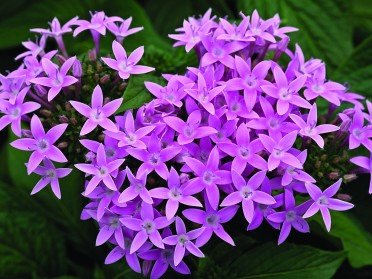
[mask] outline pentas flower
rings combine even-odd
[[[116,159],[121,159],[128,155],[125,148],[123,147],[118,147],[118,140],[115,139],[108,136],[105,136],[104,141],[104,147],[107,161],[110,162]],[[97,151],[101,143],[99,142],[86,139],[82,140],[80,140],[80,142],[84,147],[90,151],[86,155],[87,161],[92,161],[95,159]],[[93,160],[88,160],[89,156],[93,156],[92,158]]]
[[[307,210],[303,217],[303,218],[307,218],[312,216],[320,210],[326,227],[327,231],[330,231],[331,225],[331,218],[330,214],[329,209],[338,211],[342,211],[350,209],[354,207],[354,205],[345,201],[340,200],[332,198],[338,191],[342,183],[342,179],[340,179],[322,192],[316,185],[309,183],[305,184],[307,190],[313,201],[313,202]]]
[[[122,44],[124,39],[128,36],[132,34],[136,33],[144,29],[142,28],[144,27],[138,27],[129,29],[130,26],[132,22],[132,17],[127,18],[129,19],[124,20],[121,22],[117,23],[117,21],[114,17],[114,19],[110,18],[106,20],[105,24],[107,28],[112,34],[116,36],[116,40],[121,44]]]
[[[157,247],[164,249],[164,245],[160,234],[158,230],[166,227],[173,223],[173,219],[169,220],[165,217],[159,217],[155,218],[154,213],[154,209],[150,204],[143,202],[141,208],[140,214],[140,218],[129,217],[125,217],[120,219],[121,223],[126,227],[130,229],[138,232],[134,238],[130,250],[130,254],[132,254],[142,247],[142,246],[148,239]]]
[[[341,104],[338,92],[343,92],[347,89],[344,86],[338,83],[330,81],[326,82],[325,75],[325,66],[315,71],[316,72],[312,76],[307,83],[307,87],[304,91],[304,95],[307,100],[312,100],[320,96],[329,102],[337,106]]]
[[[24,102],[25,97],[29,90],[29,87],[26,87],[20,91],[15,99],[14,103],[9,102],[4,100],[0,100],[0,110],[4,115],[0,119],[0,130],[3,130],[7,125],[11,124],[11,128],[14,134],[19,137],[21,136],[21,123],[22,117],[30,113],[39,109],[41,105],[35,102]]]
[[[370,183],[369,188],[369,193],[372,194],[372,157],[369,158],[364,156],[356,156],[358,157],[351,158],[350,161],[351,162],[356,165],[360,167],[364,170],[370,173],[371,175]]]
[[[104,105],[103,104],[103,95],[101,87],[98,84],[93,91],[91,103],[91,107],[83,103],[75,101],[70,101],[70,103],[79,113],[88,118],[84,124],[81,130],[80,135],[82,136],[87,134],[94,130],[98,126],[113,132],[117,132],[119,130],[114,123],[108,118],[116,112],[121,105],[123,99],[121,98],[112,101]]]
[[[6,99],[12,104],[14,104],[17,97],[21,90],[25,88],[24,84],[25,80],[25,77],[23,76],[15,78],[12,78],[6,77],[0,74],[0,80],[1,84],[0,89],[0,100],[6,100]]]
[[[262,115],[259,117],[251,120],[247,122],[247,127],[257,130],[267,130],[269,135],[274,138],[282,137],[283,133],[287,134],[287,133],[291,132],[297,128],[296,124],[289,121],[288,112],[283,115],[279,115],[274,109],[271,103],[265,98],[261,96],[259,99],[260,104],[264,115]]]
[[[249,17],[245,17],[239,24],[240,25],[236,25],[236,23],[232,24],[225,19],[221,18],[220,17],[220,22],[222,26],[225,31],[225,34],[222,34],[217,37],[218,40],[224,40],[239,41],[248,42],[255,41],[255,39],[254,38],[250,36],[246,36],[246,32],[249,25]]]
[[[339,130],[339,127],[334,125],[329,124],[325,124],[317,126],[317,107],[315,103],[310,110],[308,115],[307,118],[306,122],[299,116],[294,114],[290,114],[289,117],[297,124],[300,129],[299,134],[303,136],[312,138],[318,145],[321,148],[325,147],[324,146],[324,141],[320,134],[332,132]]]
[[[112,47],[116,60],[111,58],[101,58],[109,67],[117,71],[118,71],[120,77],[125,80],[128,79],[131,74],[142,74],[147,73],[154,70],[154,68],[140,65],[136,65],[142,57],[144,52],[144,47],[140,47],[134,50],[128,57],[124,48],[119,42],[113,40]]]
[[[242,204],[243,212],[246,219],[249,223],[252,222],[254,213],[254,202],[267,205],[271,205],[276,203],[275,199],[271,196],[263,191],[257,190],[261,185],[266,176],[266,171],[261,171],[255,174],[246,182],[244,178],[240,174],[233,170],[232,169],[231,174],[233,183],[235,187],[238,191],[235,191],[230,194],[222,201],[221,206],[229,206],[234,205],[241,202]]]
[[[219,143],[218,145],[219,149],[226,153],[234,158],[232,162],[232,168],[239,173],[242,173],[245,169],[248,163],[254,167],[261,170],[267,170],[267,163],[261,156],[257,155],[258,152],[264,149],[263,145],[259,139],[257,139],[250,141],[250,132],[246,125],[243,123],[239,125],[236,134],[236,143]]]
[[[207,243],[211,237],[214,232],[219,238],[233,246],[235,246],[234,242],[230,235],[225,231],[222,225],[223,224],[231,220],[235,215],[239,207],[235,205],[226,207],[218,211],[212,209],[207,200],[206,203],[206,212],[199,209],[185,209],[182,213],[187,219],[197,224],[201,224],[204,231],[200,234],[195,243],[197,247],[200,247]]]
[[[138,129],[135,128],[135,124],[133,116],[132,111],[127,111],[124,117],[118,116],[117,115],[116,120],[119,125],[120,132],[113,132],[105,130],[104,133],[109,136],[113,138],[118,140],[118,147],[127,147],[129,146],[141,149],[146,149],[146,145],[142,140],[143,138],[154,130],[155,126],[150,126],[142,127]]]
[[[215,115],[210,115],[208,120],[210,127],[214,128],[217,132],[210,135],[211,140],[217,144],[226,142],[230,142],[232,141],[228,138],[236,131],[236,126],[237,122],[238,121],[234,120],[227,121],[223,123],[220,118]]]
[[[116,214],[113,213],[108,210],[106,210],[106,214],[104,215],[100,221],[101,227],[96,239],[96,246],[99,246],[105,243],[112,237],[114,237],[116,242],[119,246],[120,247],[124,249],[125,246],[123,230],[123,226],[120,221]]]
[[[191,196],[193,194],[193,189],[190,188],[186,189],[187,184],[181,185],[179,174],[177,172],[172,166],[170,172],[168,179],[168,188],[162,187],[151,189],[149,192],[151,197],[161,199],[167,199],[166,207],[165,210],[167,219],[170,220],[176,215],[180,203],[190,206],[203,207],[199,200]]]
[[[59,199],[61,199],[61,194],[58,179],[61,178],[65,177],[73,170],[69,168],[59,168],[57,169],[49,159],[45,157],[43,160],[44,166],[39,166],[33,171],[37,174],[43,176],[37,183],[33,189],[31,193],[31,195],[38,193],[38,192],[44,188],[49,184],[51,185],[51,188],[55,196]]]
[[[239,56],[235,56],[235,63],[236,69],[240,77],[238,78],[233,78],[228,81],[227,80],[226,91],[244,90],[244,98],[247,109],[251,111],[256,102],[258,92],[261,92],[261,86],[269,83],[265,79],[269,70],[271,66],[271,61],[263,61],[259,63],[251,70],[251,61],[245,61]]]
[[[74,63],[77,57],[72,57],[65,61],[59,71],[58,66],[46,58],[42,58],[41,62],[43,69],[48,77],[37,77],[30,80],[30,82],[39,85],[45,86],[50,88],[48,92],[48,100],[49,102],[55,98],[62,89],[62,88],[70,86],[78,81],[75,77],[67,75],[70,69]]]
[[[210,204],[213,209],[217,209],[219,204],[220,194],[219,189],[217,185],[222,184],[229,184],[231,181],[231,175],[229,171],[219,169],[219,165],[220,159],[218,149],[216,146],[211,152],[208,159],[206,164],[204,164],[198,160],[193,158],[184,158],[185,162],[195,174],[196,178],[192,179],[189,183],[186,189],[190,188],[191,189],[196,192],[200,192],[205,189],[208,200]]]
[[[98,149],[97,152],[96,160],[95,164],[75,164],[75,167],[85,173],[93,176],[89,182],[85,190],[85,195],[89,195],[98,185],[102,181],[110,190],[116,191],[117,189],[112,176],[116,176],[119,167],[124,163],[124,159],[118,159],[107,163],[106,155],[105,150],[103,145],[101,144]]]
[[[68,125],[69,124],[60,124],[52,128],[46,133],[42,124],[38,116],[34,115],[31,120],[31,133],[33,138],[27,138],[17,139],[10,144],[15,148],[26,151],[32,151],[27,167],[28,174],[32,173],[39,165],[45,157],[53,161],[63,163],[67,162],[67,158],[65,156],[57,147],[53,145],[62,135],[65,131]]]
[[[140,175],[138,175],[138,173],[136,178],[128,167],[126,169],[127,176],[129,180],[130,184],[121,194],[119,198],[119,202],[127,202],[131,200],[132,200],[138,196],[145,202],[149,204],[153,204],[153,201],[148,190],[146,189],[147,173],[148,172],[145,172]]]
[[[214,115],[215,113],[215,108],[213,104],[211,103],[214,98],[226,87],[224,86],[219,86],[212,88],[208,88],[207,85],[205,77],[200,73],[198,73],[197,89],[185,89],[186,92],[192,97],[200,103],[210,114]]]
[[[295,199],[293,195],[289,190],[285,190],[285,211],[273,213],[267,217],[271,222],[281,223],[281,230],[278,241],[278,245],[282,244],[286,240],[290,233],[292,226],[296,230],[302,233],[306,233],[310,232],[309,226],[308,224],[301,215],[303,215],[309,207],[310,203],[306,202],[300,205],[296,206],[295,203]]]
[[[277,111],[279,115],[283,115],[288,112],[290,108],[290,104],[300,107],[304,108],[311,109],[310,103],[298,95],[298,91],[302,88],[306,81],[307,77],[304,75],[297,77],[294,81],[288,82],[287,78],[284,73],[282,69],[278,66],[276,66],[273,71],[276,85],[265,85],[261,86],[262,90],[267,94],[272,97],[278,99],[276,106]]]
[[[368,150],[372,152],[372,140],[368,138],[372,136],[372,131],[369,126],[364,126],[365,119],[363,114],[360,108],[356,107],[352,122],[349,128],[350,135],[349,138],[349,147],[350,149],[354,149],[360,146],[361,144],[365,146]]]
[[[276,42],[275,38],[268,32],[266,30],[272,25],[274,20],[270,19],[265,21],[260,18],[258,13],[255,9],[254,11],[251,18],[251,22],[250,22],[248,31],[246,32],[246,36],[251,36],[257,39],[258,38],[274,43]]]
[[[147,150],[131,148],[127,149],[128,153],[135,158],[143,162],[138,170],[137,175],[140,175],[145,172],[149,173],[155,170],[155,171],[162,179],[168,179],[169,171],[165,163],[173,158],[181,151],[181,147],[173,146],[162,148],[161,143],[159,139],[153,132],[147,144]]]
[[[44,56],[45,52],[45,48],[46,42],[48,36],[47,35],[43,35],[40,39],[36,38],[36,42],[29,41],[25,42],[22,43],[23,46],[29,50],[19,55],[14,59],[17,60],[18,60],[27,56],[31,56],[35,58],[38,56]]]
[[[202,251],[191,241],[199,237],[204,230],[204,228],[197,229],[187,232],[185,224],[179,216],[175,219],[177,235],[169,236],[163,239],[164,243],[175,247],[174,258],[174,265],[177,266],[180,264],[185,254],[186,250],[197,257],[201,258],[205,256]]]
[[[293,131],[282,138],[278,141],[276,141],[268,136],[260,133],[259,137],[262,143],[266,150],[270,153],[268,161],[268,170],[271,171],[277,168],[281,162],[288,164],[290,166],[300,169],[304,168],[301,163],[295,156],[288,152],[292,147],[297,137],[297,131]]]
[[[195,139],[203,138],[212,134],[218,133],[216,129],[208,126],[200,126],[201,122],[201,112],[198,110],[194,110],[188,117],[186,123],[178,117],[173,116],[169,116],[164,118],[164,122],[174,130],[178,132],[179,134],[177,138],[177,142],[181,145],[184,145],[190,143]]]
[[[258,114],[254,111],[253,110],[249,112],[246,106],[244,98],[236,91],[230,91],[228,92],[224,92],[224,97],[226,102],[225,113],[227,120],[231,120],[235,119],[239,117],[242,117],[247,119],[258,118]]]

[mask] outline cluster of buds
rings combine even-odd
[[[186,51],[194,50],[200,62],[199,68],[189,68],[184,75],[163,74],[167,82],[167,86],[145,81],[146,87],[155,99],[136,110],[128,110],[122,115],[114,115],[122,102],[121,98],[106,100],[109,89],[95,85],[92,96],[77,93],[86,85],[75,74],[69,75],[69,69],[75,65],[77,58],[68,58],[61,42],[57,40],[64,59],[60,67],[50,61],[55,52],[37,52],[36,56],[43,56],[40,63],[35,56],[30,55],[40,68],[25,65],[17,71],[40,70],[35,76],[22,76],[28,88],[19,84],[13,73],[3,78],[0,108],[4,115],[1,122],[12,123],[13,131],[24,137],[12,143],[14,147],[33,152],[27,169],[45,177],[35,188],[35,193],[51,181],[53,191],[57,194],[58,178],[68,174],[68,169],[55,169],[50,161],[67,162],[66,158],[55,145],[68,128],[72,119],[65,114],[58,116],[61,124],[53,125],[45,134],[42,122],[36,114],[30,118],[27,114],[35,111],[44,117],[55,112],[63,103],[73,114],[76,122],[73,137],[87,137],[78,142],[89,151],[69,163],[79,162],[74,166],[86,174],[84,194],[90,201],[81,214],[82,219],[94,219],[101,227],[95,244],[111,243],[114,247],[105,260],[108,265],[124,258],[132,269],[154,278],[160,278],[169,267],[182,274],[189,274],[190,270],[183,259],[188,255],[203,257],[203,247],[213,235],[230,244],[236,245],[228,232],[231,228],[227,224],[231,219],[243,216],[247,223],[247,230],[256,229],[265,221],[280,232],[278,244],[284,243],[293,228],[303,234],[310,231],[307,219],[320,211],[328,232],[331,227],[330,209],[340,211],[351,209],[350,196],[339,192],[343,177],[345,182],[355,175],[349,168],[343,174],[337,167],[346,162],[351,169],[353,163],[371,173],[371,158],[359,156],[351,159],[342,152],[347,149],[372,150],[370,128],[372,116],[372,105],[367,101],[368,113],[363,112],[362,96],[349,92],[342,84],[326,80],[326,65],[319,59],[306,60],[298,44],[294,52],[288,48],[289,40],[287,33],[297,31],[292,27],[280,27],[279,15],[264,21],[255,10],[251,17],[241,13],[242,21],[238,23],[212,17],[210,10],[200,18],[189,18],[172,38],[177,40],[175,46],[185,45]],[[119,36],[112,46],[115,58],[101,58],[114,80],[105,84],[117,87],[120,81],[115,83],[116,78],[126,80],[130,74],[148,73],[152,68],[136,65],[143,53],[143,48],[136,49],[127,57]],[[95,54],[99,52],[99,39],[110,25],[121,20],[117,17],[107,18],[101,13],[95,13],[90,22],[73,20],[67,24],[79,24],[74,34],[90,28],[96,45]],[[327,115],[319,116],[316,100],[330,103]],[[24,132],[17,126],[21,119],[31,122],[31,130]],[[7,88],[12,86],[20,89],[15,98]],[[9,108],[12,104],[20,107],[19,112]],[[23,102],[25,94],[35,101]],[[93,80],[98,84],[103,78],[95,78],[92,68]],[[340,104],[349,104],[350,108],[342,110]],[[335,181],[330,187],[324,177]],[[321,164],[328,164],[319,176]],[[43,112],[39,109],[41,105],[48,106]],[[125,28],[129,34],[126,21],[122,21]],[[68,146],[72,140],[64,140]],[[44,168],[38,165],[44,160]]]

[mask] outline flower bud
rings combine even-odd
[[[24,138],[33,138],[33,136],[30,130],[28,130],[22,129],[21,132],[21,136]]]
[[[329,178],[333,180],[337,179],[339,177],[339,173],[337,172],[333,172],[329,173]]]
[[[59,121],[62,123],[69,123],[69,121],[68,117],[64,115],[60,115],[59,117]]]
[[[98,141],[103,142],[105,137],[105,135],[104,134],[100,134],[98,137]]]
[[[86,155],[85,153],[85,158],[86,162],[92,162],[96,157],[95,153],[94,153],[90,151],[90,153],[89,151]]]
[[[65,105],[65,110],[69,112],[72,110],[71,104],[68,102],[66,102]]]
[[[41,109],[40,112],[42,115],[48,118],[49,117],[52,115],[52,112],[46,109]]]
[[[96,69],[98,73],[102,72],[103,69],[102,64],[99,60],[96,65]]]
[[[78,59],[76,59],[72,67],[72,71],[73,75],[74,76],[78,78],[82,77],[83,73],[81,63]]]
[[[126,82],[122,82],[119,86],[119,90],[122,91],[127,87],[127,83]]]
[[[352,198],[350,195],[341,193],[338,193],[336,196],[338,199],[346,201],[350,201]]]
[[[343,179],[345,180],[345,184],[346,183],[353,181],[357,179],[357,175],[355,173],[351,173],[349,174],[345,174],[343,177]]]
[[[152,266],[152,261],[144,260],[142,266],[142,268],[143,276],[147,277],[146,276],[150,273]]]
[[[100,83],[103,84],[108,84],[106,83],[110,80],[110,76],[107,74],[103,75],[100,79]]]
[[[69,142],[67,142],[63,141],[65,142],[61,142],[56,146],[60,149],[64,149],[67,148],[69,144],[67,143]]]
[[[96,61],[97,58],[96,53],[94,49],[90,50],[88,52],[88,57],[89,59],[92,63]]]
[[[180,176],[180,183],[183,184],[184,184],[189,181],[189,175],[185,173],[181,173]]]
[[[39,97],[44,97],[48,92],[48,91],[44,86],[37,84],[35,84],[34,87],[34,89],[36,93]]]
[[[110,102],[110,98],[109,97],[105,97],[104,100],[103,104],[105,105]]]
[[[61,55],[56,55],[57,60],[60,64],[64,64],[66,62],[66,58]]]
[[[76,126],[77,124],[77,120],[75,118],[71,118],[70,121],[72,125]]]

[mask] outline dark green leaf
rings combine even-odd
[[[122,105],[117,112],[118,113],[126,110],[139,108],[141,106],[145,103],[151,101],[152,96],[147,90],[144,84],[145,81],[149,81],[157,83],[162,83],[163,78],[149,74],[142,75],[137,75],[139,76],[132,75],[129,80],[128,86],[125,90],[123,97],[124,100]]]
[[[294,278],[311,279],[316,278],[320,279],[331,278],[343,261],[345,257],[345,252],[330,252],[317,249],[307,246],[288,244],[284,244],[279,246],[275,243],[267,243],[248,251],[234,262],[230,265],[230,269],[236,273],[236,278],[278,278],[289,279]]]
[[[350,263],[354,268],[362,267],[368,265],[372,265],[372,235],[368,233],[358,221],[358,219],[354,216],[349,215],[344,212],[333,212],[331,213],[332,217],[332,226],[331,230],[329,234],[340,239],[342,243],[344,250],[347,252],[347,256]],[[322,218],[319,214],[314,216],[314,220],[321,224],[324,228]]]
[[[290,35],[292,44],[297,43],[300,45],[306,58],[315,57],[323,59],[330,67],[336,68],[344,58],[352,52],[352,28],[347,13],[347,4],[338,0],[318,1],[305,0],[301,1],[295,0],[284,0],[280,1],[270,0],[251,0],[253,1],[240,0],[237,7],[245,13],[250,14],[255,8],[263,18],[271,17],[278,12],[282,20],[282,25],[287,25],[299,28],[300,30]]]

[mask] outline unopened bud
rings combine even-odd
[[[60,115],[59,117],[59,121],[62,123],[69,123],[69,121],[68,117],[64,115]]]
[[[57,146],[58,148],[63,149],[68,147],[68,142],[60,142]]]
[[[147,180],[147,184],[150,186],[155,186],[156,182],[156,180],[152,177],[148,177]]]
[[[96,73],[95,72],[94,77],[93,79],[95,83],[98,83],[100,79],[99,75]]]
[[[83,74],[81,62],[77,59],[76,59],[72,67],[72,71],[73,75],[74,76],[78,78],[82,77]]]
[[[315,167],[316,168],[320,168],[321,164],[320,160],[319,162],[318,160],[317,163],[316,161],[314,165]]]
[[[77,120],[75,118],[71,118],[70,121],[72,125],[76,126],[77,124]]]
[[[52,112],[46,109],[41,109],[40,112],[43,116],[47,117],[47,118],[51,116]]]
[[[320,159],[322,160],[320,161],[325,161],[327,159],[327,155],[326,154],[322,154],[324,155],[321,155]]]
[[[104,100],[103,104],[105,105],[110,102],[110,98],[109,97],[105,97]]]
[[[56,55],[57,60],[60,64],[64,64],[66,62],[66,58],[61,55]]]
[[[98,139],[101,143],[102,141],[103,143],[105,136],[104,134],[100,134],[98,137]]]
[[[30,130],[26,130],[22,129],[21,132],[21,136],[24,138],[33,138],[33,136]]]
[[[69,112],[70,112],[72,108],[70,103],[68,102],[66,102],[65,105],[65,110]]]
[[[100,79],[100,83],[102,84],[106,84],[110,79],[110,76],[107,74],[103,75]]]
[[[339,177],[339,173],[337,172],[333,172],[329,173],[329,178],[333,180],[337,179]]]
[[[324,175],[322,172],[318,172],[317,175],[320,179],[321,178],[325,176]]]
[[[88,51],[88,57],[91,62],[92,62],[96,61],[97,57],[96,55],[96,51],[93,49],[92,49]]]
[[[90,151],[90,153],[89,151],[86,155],[85,153],[85,158],[86,162],[92,162],[96,157],[95,153],[94,153]]]
[[[44,97],[48,92],[48,91],[44,86],[37,84],[35,86],[34,84],[34,89],[36,93],[39,97]]]
[[[346,201],[350,201],[352,198],[350,195],[341,193],[338,193],[336,196],[338,199]]]
[[[102,64],[99,60],[96,65],[96,69],[98,73],[102,72],[103,69]]]
[[[353,173],[349,174],[345,174],[343,177],[343,178],[345,181],[347,183],[357,179],[357,175]]]
[[[143,274],[145,277],[150,273],[152,266],[152,261],[146,260],[144,260],[142,266],[142,270]]]
[[[183,184],[184,184],[189,181],[189,175],[185,173],[181,173],[180,176],[180,183]]]
[[[122,82],[119,86],[119,90],[121,91],[125,89],[127,87],[127,83],[126,82]]]
[[[92,65],[88,65],[87,72],[87,74],[92,75],[94,72]]]

